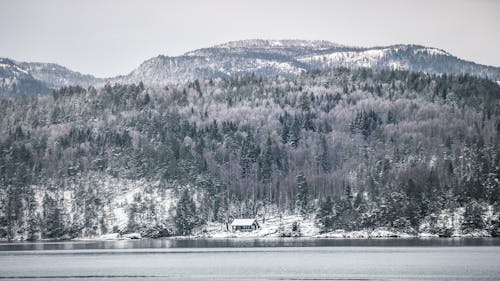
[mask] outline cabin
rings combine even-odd
[[[258,223],[256,219],[234,219],[232,223],[231,224],[231,229],[233,232],[236,231],[253,231],[259,229],[260,229],[260,225]]]

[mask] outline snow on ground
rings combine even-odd
[[[421,224],[419,228],[419,237],[439,237],[439,235],[447,235],[446,234],[452,237],[491,237],[491,234],[486,230],[480,230],[464,233],[462,226],[464,219],[465,207],[460,207],[455,209],[449,209],[443,210],[439,213],[425,219]],[[487,206],[483,217],[483,221],[488,222],[494,219],[493,206]],[[441,233],[436,233],[437,230]]]
[[[437,216],[437,221],[431,225],[427,222],[423,223],[418,234],[412,234],[406,233],[400,230],[384,227],[354,231],[348,231],[340,229],[320,234],[320,230],[315,221],[314,217],[305,217],[298,215],[273,215],[257,219],[261,229],[250,231],[230,231],[231,225],[226,225],[225,223],[209,222],[201,228],[195,231],[193,235],[189,236],[177,236],[171,238],[180,239],[214,238],[218,239],[233,238],[256,238],[297,237],[325,238],[332,239],[356,239],[391,238],[436,238],[440,235],[434,231],[436,228],[447,229],[451,229],[451,237],[467,237],[471,238],[482,237],[491,237],[490,233],[486,230],[480,230],[464,234],[461,230],[464,208],[459,208],[453,211],[449,210],[444,211]],[[142,238],[140,233],[132,233],[124,234],[112,233],[90,238],[94,240],[109,240],[132,239],[138,239]],[[126,203],[127,199],[133,200],[128,192],[123,194],[122,198]],[[133,189],[128,191],[133,193]]]
[[[356,239],[379,238],[408,238],[415,237],[415,235],[411,235],[406,233],[394,230],[391,230],[387,228],[380,227],[373,230],[348,231],[342,230],[337,230],[313,236],[317,238],[339,238]]]
[[[268,68],[272,68],[277,69],[282,72],[288,73],[299,74],[306,69],[296,67],[286,62],[279,62],[268,60],[256,59],[255,61],[256,65],[255,68],[259,69]],[[249,72],[249,69],[245,70]]]
[[[191,238],[248,238],[271,237],[313,237],[319,233],[319,229],[312,218],[303,218],[302,216],[294,215],[288,215],[284,216],[272,216],[264,220],[259,218],[258,222],[261,228],[253,231],[237,231],[233,232],[226,229],[230,229],[230,223],[227,228],[224,223],[219,223],[209,222],[206,226],[195,233]],[[296,230],[292,229],[295,223]]]
[[[254,231],[231,231],[227,230],[226,225],[221,223],[209,223],[202,229],[197,232],[192,236],[183,238],[252,238],[275,237],[301,237],[324,238],[355,239],[382,238],[410,238],[418,236],[396,230],[383,227],[376,228],[371,230],[347,231],[341,229],[325,233],[320,233],[320,230],[313,218],[307,218],[297,215],[288,215],[286,216],[272,216],[265,220],[258,220],[261,228]],[[426,233],[419,237],[437,237],[437,235]],[[294,223],[297,227],[297,230],[293,230]],[[230,229],[230,225],[227,227]]]
[[[462,234],[458,236],[453,236],[456,237],[473,238],[490,237],[491,237],[491,234],[486,230],[478,230],[476,231],[470,232],[463,234]]]
[[[298,59],[299,61],[306,62],[317,62],[326,61],[332,64],[336,65],[349,66],[353,65],[360,67],[371,67],[375,63],[381,59],[386,55],[387,50],[369,50],[365,51],[361,51],[335,52],[330,54],[307,56]]]
[[[443,50],[435,48],[429,47],[425,47],[421,48],[414,50],[414,54],[419,54],[423,53],[424,54],[437,55],[441,55],[450,56],[451,54]]]
[[[422,232],[424,233],[419,233],[418,236],[420,238],[436,238],[440,236],[437,234],[430,233],[426,232]]]
[[[334,52],[329,54],[309,55],[297,58],[298,60],[306,63],[323,62],[327,62],[332,65],[350,67],[371,67],[375,65],[389,54],[400,50],[402,48],[388,47],[386,48],[365,50],[361,51],[346,51]],[[423,47],[414,49],[413,52],[416,55],[422,54],[435,55],[445,55],[449,56],[450,54],[442,50],[434,48]],[[388,62],[390,68],[395,69],[404,69],[408,67],[402,60],[394,60]]]

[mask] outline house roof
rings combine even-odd
[[[232,223],[230,224],[233,226],[249,226],[256,222],[256,219],[234,219]]]

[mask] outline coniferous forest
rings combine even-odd
[[[211,222],[223,223],[237,217],[257,217],[262,219],[283,214],[296,214],[313,219],[323,232],[340,229],[349,231],[385,227],[415,234],[425,232],[449,237],[456,228],[465,234],[480,231],[500,235],[500,85],[490,80],[468,76],[439,75],[395,70],[384,70],[335,68],[331,70],[312,71],[293,76],[260,77],[252,75],[174,83],[162,87],[142,84],[107,84],[100,87],[62,87],[47,95],[0,99],[0,239],[48,239],[86,237],[116,232],[125,233],[140,232],[143,236],[156,237],[190,234]]]

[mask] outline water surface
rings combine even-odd
[[[142,240],[58,242],[24,243],[0,243],[0,280],[190,280],[500,280],[500,239],[361,239],[357,240],[331,239],[232,239],[211,240],[146,239]]]

